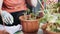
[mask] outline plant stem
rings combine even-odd
[[[27,16],[25,12],[24,15],[24,19],[27,20]]]

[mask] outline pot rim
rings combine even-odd
[[[60,34],[60,32],[56,32],[45,30],[49,33],[53,33]]]
[[[23,18],[21,18],[25,16],[20,16],[19,19],[25,21],[39,21],[37,19],[33,20],[27,20]]]

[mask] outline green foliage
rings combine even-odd
[[[60,24],[60,14],[58,13],[53,14],[59,18],[56,19],[56,23]]]
[[[47,0],[44,0],[45,3]]]
[[[60,3],[56,3],[55,5],[55,3],[51,3],[51,4],[46,6],[46,9],[44,9],[44,14],[43,18],[40,19],[40,22],[45,22],[53,20],[56,20],[55,22],[60,23],[60,14],[57,13],[57,8],[60,7]],[[58,17],[57,21],[56,19],[55,18]],[[55,13],[57,14],[54,14]],[[55,17],[55,16],[56,16],[57,17]]]
[[[51,13],[58,13],[58,12],[57,8],[60,7],[60,1],[59,3],[55,3],[53,2],[49,4],[46,4],[46,9]]]
[[[46,17],[42,17],[40,20],[40,23],[44,23],[48,21],[47,20]]]
[[[30,11],[32,10],[28,9],[24,14],[25,19],[28,20],[34,20],[38,17],[36,16],[39,16],[39,11],[38,11],[35,13]],[[27,18],[26,16],[29,15],[28,17],[30,18]]]

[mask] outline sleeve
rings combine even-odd
[[[60,0],[57,1],[60,2]]]
[[[32,0],[25,0],[27,4],[30,4],[28,5],[32,6],[31,1]]]
[[[37,0],[26,0],[29,5],[35,7],[36,7],[37,3]]]
[[[0,8],[2,8],[3,0],[0,0]]]

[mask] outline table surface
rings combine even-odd
[[[37,34],[43,34],[43,30],[39,29]],[[21,31],[19,31],[14,34],[23,34],[23,32]]]

